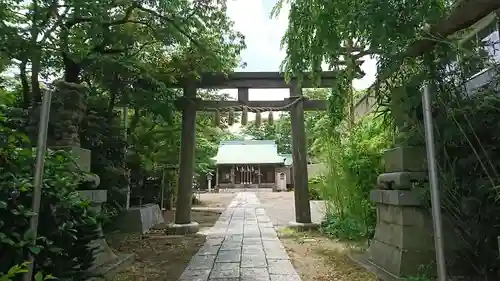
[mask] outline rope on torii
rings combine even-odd
[[[262,121],[261,112],[269,112],[268,119],[268,123],[272,125],[274,123],[273,112],[290,110],[289,109],[298,102],[304,98],[302,97],[298,97],[291,102],[283,106],[279,107],[250,107],[246,105],[242,105],[226,107],[215,109],[216,115],[215,122],[216,120],[215,126],[220,126],[220,111],[229,111],[228,123],[230,126],[234,124],[234,113],[235,109],[240,109],[242,112],[241,124],[244,126],[248,124],[248,111],[250,110],[256,113],[256,117],[255,122],[256,127],[260,127]]]
[[[268,119],[268,123],[272,125],[274,123],[273,112],[282,111],[287,111],[298,102],[304,99],[304,97],[297,97],[292,101],[284,106],[276,107],[251,107],[243,104],[235,106],[222,107],[214,108],[206,108],[207,110],[211,110],[215,111],[214,124],[216,127],[220,125],[220,114],[222,110],[224,112],[229,111],[228,122],[229,127],[235,123],[234,116],[236,110],[241,110],[242,112],[241,124],[244,126],[248,124],[248,112],[250,111],[256,113],[256,117],[255,122],[256,127],[260,127],[262,121],[261,112],[269,112]]]

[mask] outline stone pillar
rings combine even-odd
[[[78,168],[85,172],[90,172],[90,167],[91,155],[90,150],[80,148],[80,141],[78,133],[80,125],[86,113],[86,102],[85,98],[88,89],[85,85],[70,83],[60,80],[53,83],[54,90],[51,105],[51,110],[49,118],[47,142],[47,147],[51,149],[59,149],[68,151],[75,159]],[[27,128],[32,144],[36,145],[39,118],[40,104],[34,106],[31,112]]]
[[[311,217],[309,197],[308,184],[307,157],[307,146],[305,132],[305,126],[303,101],[301,100],[293,105],[291,109],[292,144],[294,169],[293,170],[294,185],[295,207],[296,223],[303,224],[311,224]],[[295,83],[290,89],[290,102],[303,97],[302,89]]]
[[[197,223],[191,221],[192,190],[193,179],[195,164],[196,126],[196,88],[194,84],[185,86],[182,107],[182,120],[181,143],[180,154],[178,186],[175,217],[175,224],[170,224],[167,230],[167,234],[181,234],[196,233],[199,228]]]
[[[76,169],[86,173],[84,180],[91,183],[92,187],[96,188],[100,184],[99,176],[90,174],[91,168],[91,150],[80,148],[80,141],[78,133],[80,125],[86,113],[86,101],[87,87],[81,84],[71,83],[60,80],[53,82],[54,90],[51,105],[51,110],[49,120],[47,143],[48,148],[56,150],[65,150],[71,154],[75,161],[74,165],[69,168]],[[126,265],[133,260],[133,255],[123,255],[117,256],[108,245],[100,226],[99,231],[102,238],[92,241],[89,246],[93,248],[94,261],[93,266],[94,272],[107,275],[119,266]],[[82,198],[90,201],[91,207],[95,212],[100,212],[102,204],[107,201],[107,190],[91,189],[93,190],[82,190],[78,191]],[[32,139],[32,143],[36,145],[36,137],[38,127],[40,104],[33,107],[28,125],[28,133]]]
[[[258,176],[257,174],[258,178],[258,186],[256,187],[260,188],[261,184],[262,177],[261,170],[261,166],[262,165],[258,164]]]
[[[106,264],[118,261],[119,257],[114,253],[107,243],[103,235],[102,238],[92,241],[90,247],[94,248],[93,249],[94,261],[93,268],[96,269]],[[99,214],[101,212],[102,204],[107,201],[107,190],[82,190],[78,191],[82,199],[88,200],[92,209]],[[102,228],[98,230],[102,233]]]
[[[51,103],[51,109],[48,127],[49,133],[47,137],[47,146],[51,148],[56,147],[67,147],[80,146],[80,142],[78,133],[79,127],[86,111],[86,100],[85,100],[87,89],[85,85],[70,83],[60,80],[58,80],[53,83],[54,90]],[[34,145],[36,141],[41,104],[37,104],[31,109],[28,125],[28,133]]]
[[[215,175],[216,179],[215,177],[216,183],[216,189],[218,189],[220,177],[219,179],[219,169],[217,165],[216,169],[216,173]]]
[[[432,265],[435,258],[432,218],[430,211],[421,200],[422,190],[413,186],[417,184],[421,184],[427,181],[427,167],[425,159],[425,149],[420,147],[399,147],[385,152],[384,156],[386,173],[380,175],[377,180],[378,189],[371,191],[371,200],[376,203],[377,213],[377,222],[374,237],[368,250],[367,258],[369,262],[397,277],[415,276],[419,274],[419,268],[423,265]],[[446,247],[449,249],[457,247],[458,243],[454,243],[454,235],[447,235],[445,243],[456,245]]]
[[[230,173],[231,182],[233,189],[235,186],[235,166],[233,163],[233,167],[232,165]]]

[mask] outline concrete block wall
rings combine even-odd
[[[354,115],[355,121],[357,121],[367,114],[369,113],[376,108],[376,102],[377,102],[376,98],[367,94],[366,94],[355,104],[354,109]]]

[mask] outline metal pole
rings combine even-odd
[[[123,117],[124,135],[124,139],[126,143],[125,151],[125,155],[129,154],[128,153],[128,107],[124,107],[123,110]],[[130,182],[130,171],[128,168],[126,172],[127,178],[127,184],[126,203],[126,209],[130,208],[131,193]]]
[[[446,267],[444,249],[442,219],[440,204],[440,197],[438,179],[435,148],[433,128],[433,121],[431,107],[430,81],[424,85],[422,98],[424,122],[427,156],[429,176],[430,181],[432,213],[434,230],[434,235],[437,267],[438,281],[446,281],[447,279]]]
[[[32,209],[34,213],[30,220],[30,228],[28,232],[32,234],[33,241],[36,241],[39,219],[39,214],[41,197],[41,193],[44,169],[44,163],[47,145],[47,135],[52,95],[52,86],[45,93],[42,100],[40,117],[38,127],[38,134],[36,152],[36,161],[35,165],[33,186]],[[34,257],[29,253],[29,263],[28,270],[23,277],[23,281],[32,281],[33,269]]]

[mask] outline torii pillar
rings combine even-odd
[[[190,83],[182,89],[184,90],[182,102],[178,104],[182,110],[182,118],[181,141],[179,167],[178,189],[177,193],[175,217],[175,222],[168,225],[166,232],[168,234],[179,235],[195,233],[199,231],[199,223],[191,221],[192,189],[193,178],[195,165],[196,126],[196,87],[194,83]]]
[[[290,227],[305,228],[314,228],[318,225],[312,224],[309,197],[308,182],[307,159],[307,148],[305,126],[303,94],[302,89],[295,80],[290,87],[290,99],[292,102],[300,99],[292,105],[290,111],[291,115],[292,139],[293,170],[294,188],[295,210],[295,221],[290,223]]]

